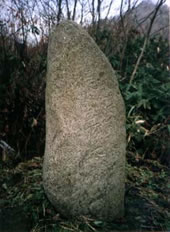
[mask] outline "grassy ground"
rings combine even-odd
[[[33,159],[26,162],[20,163],[14,168],[8,164],[0,167],[0,232],[39,232],[43,231],[48,232],[67,232],[71,231],[78,232],[84,231],[86,232],[91,231],[102,232],[125,231],[170,231],[170,173],[167,167],[161,165],[157,162],[148,160],[144,161],[139,158],[128,163],[126,168],[127,174],[125,204],[125,217],[111,223],[107,223],[100,221],[96,221],[86,217],[82,217],[73,221],[69,221],[60,217],[49,202],[44,193],[42,185],[42,158],[36,157]]]

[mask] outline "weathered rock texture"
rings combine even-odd
[[[125,162],[125,149],[126,145],[125,136],[125,113],[124,104],[118,86],[115,73],[105,56],[98,47],[88,33],[75,23],[68,21],[64,21],[54,30],[50,37],[48,52],[48,62],[46,96],[46,145],[43,169],[43,178],[45,191],[48,197],[59,213],[67,217],[86,215],[96,218],[109,221],[123,214],[124,206]]]

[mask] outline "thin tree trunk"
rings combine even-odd
[[[80,25],[84,24],[83,23],[84,15],[84,5],[83,0],[82,1],[81,3],[80,1],[81,7],[81,14]]]
[[[59,0],[58,3],[58,8],[57,21],[59,23],[61,19],[62,9],[62,0]]]
[[[68,0],[66,0],[66,4],[67,12],[67,19],[70,20],[70,12]]]
[[[95,23],[95,11],[94,0],[92,0],[92,23],[93,27]]]
[[[74,6],[72,18],[73,22],[75,20],[76,12],[77,0],[74,1]]]
[[[100,25],[101,15],[101,0],[98,0],[97,12],[98,14],[98,21],[97,26],[99,30]]]

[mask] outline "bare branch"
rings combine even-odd
[[[113,0],[111,0],[109,5],[108,10],[106,14],[105,20],[107,20],[109,14],[113,3]]]
[[[162,0],[158,1],[156,6],[155,9],[153,16],[151,19],[151,21],[148,29],[147,32],[144,42],[142,47],[141,52],[138,58],[135,66],[131,76],[130,79],[129,83],[131,84],[134,79],[136,73],[142,58],[146,48],[146,46],[148,42],[151,30],[156,17],[158,12],[160,8],[165,2],[167,0]]]

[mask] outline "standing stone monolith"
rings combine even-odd
[[[122,217],[124,209],[125,163],[126,134],[125,132],[125,109],[123,100],[119,90],[118,83],[116,79],[116,75],[106,57],[86,31],[72,21],[64,21],[52,32],[49,40],[47,74],[46,99],[46,144],[43,168],[43,182],[45,191],[49,199],[59,213],[66,217],[75,217],[85,215],[94,218],[106,221],[110,221],[117,217]]]

